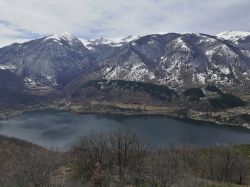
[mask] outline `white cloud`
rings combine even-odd
[[[9,41],[17,39],[21,40],[31,32],[41,36],[54,33],[69,32],[76,34],[77,36],[94,38],[102,36],[107,37],[111,37],[124,36],[132,34],[141,34],[159,32],[197,32],[214,33],[229,29],[240,30],[249,30],[250,26],[242,23],[249,23],[250,16],[248,13],[250,6],[249,0],[211,0],[207,1],[193,0],[134,0],[130,1],[120,0],[22,0],[0,0],[0,30],[2,30],[1,25],[1,21],[7,23],[2,31],[0,31],[0,45]]]
[[[25,39],[23,33],[23,32],[16,30],[13,28],[7,25],[3,24],[0,23],[0,47],[5,46],[11,44],[15,42],[21,43],[27,41],[28,39],[29,38]]]

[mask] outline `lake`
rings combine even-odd
[[[250,143],[250,130],[246,129],[215,124],[207,122],[202,122],[177,120],[165,117],[149,116],[129,116],[88,114],[78,115],[63,111],[47,110],[28,112],[13,118],[0,121],[0,134],[25,140],[49,148],[54,148],[63,150],[67,150],[73,144],[82,136],[92,133],[106,133],[115,130],[129,130],[136,131],[140,136],[142,138],[150,140],[152,145],[156,147],[165,146],[171,144],[192,144],[204,147],[211,146],[234,144],[243,144]]]

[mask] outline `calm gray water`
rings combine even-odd
[[[54,148],[66,150],[82,136],[95,132],[96,133],[105,133],[116,129],[123,130],[127,129],[138,132],[139,135],[143,138],[151,140],[153,146],[164,146],[170,144],[194,144],[200,146],[210,146],[234,144],[250,143],[250,131],[242,128],[235,128],[227,126],[220,126],[215,124],[203,122],[185,121],[176,120],[164,117],[142,116],[134,116],[130,117],[124,116],[98,115],[91,114],[87,115],[78,115],[62,111],[46,110],[42,111],[28,112],[14,118],[0,121],[0,134],[25,140],[50,148]]]

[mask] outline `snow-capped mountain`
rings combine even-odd
[[[74,78],[86,72],[92,71],[96,66],[96,55],[84,47],[81,41],[72,35],[65,33],[61,34],[57,34],[42,38],[34,40],[21,44],[14,44],[0,49],[0,69],[7,69],[21,77],[29,84],[34,84],[48,86],[63,86]]]
[[[237,42],[238,44],[240,40],[244,40],[246,38],[250,36],[250,32],[236,31],[227,31],[217,34],[217,37],[222,38],[226,40],[232,41],[232,42],[237,44]]]
[[[219,33],[217,36],[213,36],[204,34],[194,34],[190,33],[182,34],[175,33],[161,34],[154,34],[143,36],[132,36],[125,38],[86,40],[77,38],[69,34],[57,34],[34,40],[21,44],[14,44],[0,49],[0,69],[8,70],[23,78],[27,84],[42,84],[54,87],[62,87],[74,79],[81,76],[86,77],[92,74],[101,79],[114,80],[125,80],[147,82],[166,85],[178,91],[191,87],[199,87],[204,85],[213,84],[228,91],[239,92],[249,92],[250,82],[250,35],[245,32],[231,32]]]
[[[221,87],[228,89],[232,88],[241,90],[244,87],[249,87],[250,83],[250,58],[248,50],[243,49],[228,41],[219,39],[215,36],[211,36],[202,34],[181,34],[169,33],[171,34],[159,35],[151,35],[142,37],[137,40],[128,43],[128,45],[123,46],[114,54],[105,60],[104,66],[101,71],[105,79],[117,79],[139,81],[150,81],[160,84],[164,84],[176,89],[182,89],[188,87],[195,87],[207,84],[215,84]]]

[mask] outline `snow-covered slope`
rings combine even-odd
[[[84,46],[90,50],[95,50],[95,48],[101,45],[107,45],[113,47],[119,47],[130,42],[139,38],[141,37],[139,36],[126,36],[128,37],[124,37],[108,38],[104,38],[102,37],[97,39],[93,39],[89,40],[81,38],[80,40],[83,42]]]
[[[71,41],[75,39],[77,39],[74,35],[66,32],[64,33],[58,34],[54,34],[47,37],[46,36],[44,40],[46,41],[49,40],[53,39],[52,40],[58,41],[62,40]]]
[[[217,33],[217,37],[222,38],[226,40],[232,41],[232,42],[237,44],[239,41],[240,40],[246,39],[245,38],[250,36],[250,32],[236,31],[224,31],[226,32],[222,32],[218,34]]]

